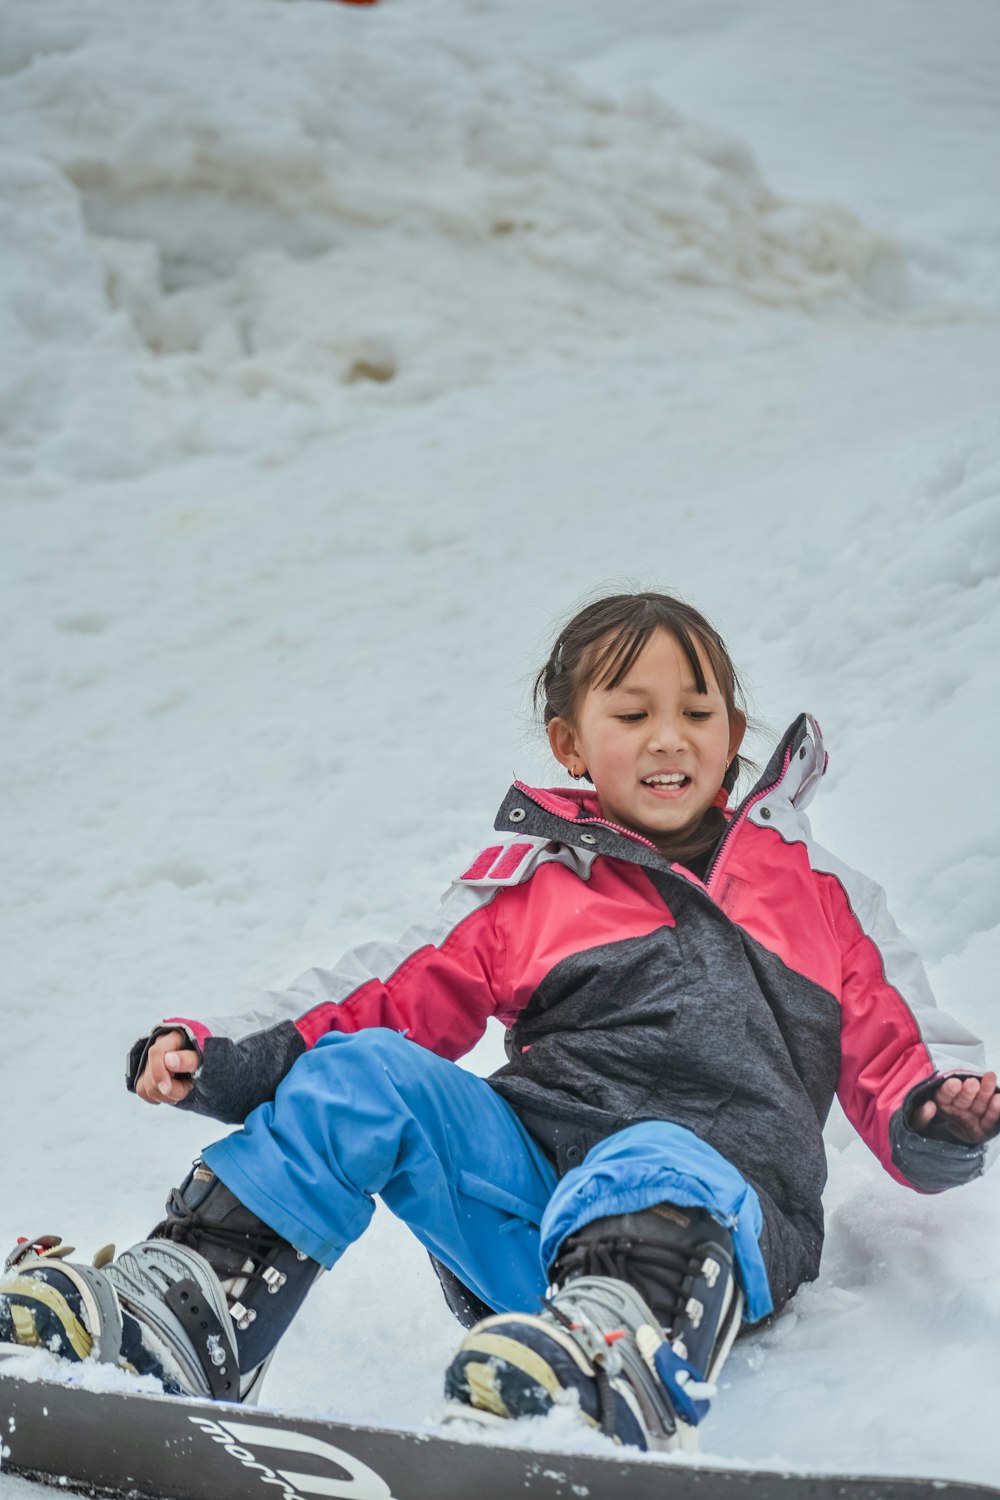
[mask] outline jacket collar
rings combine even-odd
[[[661,871],[672,868],[671,863],[652,843],[638,834],[603,819],[596,792],[590,787],[534,788],[516,780],[501,805],[494,826],[499,832],[524,834],[587,848],[591,853],[611,855]],[[809,714],[802,714],[790,725],[769,760],[761,776],[729,817],[731,826],[741,821],[747,809],[768,795],[786,798],[799,810],[809,803],[826,768],[827,758],[818,724]]]
[[[495,821],[496,829],[507,834],[523,834],[586,849],[589,853],[609,855],[663,871],[671,869],[671,864],[651,842],[627,829],[608,822],[602,818],[595,792],[576,788],[534,788],[516,781],[506,796]]]

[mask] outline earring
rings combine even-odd
[[[569,773],[573,779],[580,779],[584,774],[584,770],[575,766],[569,767]]]

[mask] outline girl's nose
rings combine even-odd
[[[684,748],[686,743],[685,720],[671,717],[665,717],[650,721],[650,748],[665,753],[675,753]]]

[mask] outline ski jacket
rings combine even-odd
[[[912,1108],[946,1076],[981,1074],[985,1065],[980,1042],[936,1007],[921,963],[888,914],[881,889],[815,843],[804,811],[827,766],[818,724],[804,714],[789,728],[756,785],[733,812],[702,881],[638,834],[606,822],[590,789],[538,790],[515,782],[499,812],[495,838],[451,886],[432,925],[410,929],[397,943],[357,947],[332,970],[310,969],[286,991],[266,994],[249,1014],[217,1023],[170,1017],[152,1034],[183,1027],[203,1056],[185,1107],[234,1123],[271,1096],[295,1059],[328,1032],[387,1026],[447,1058],[458,1059],[474,1045],[493,1016],[506,1026],[507,1064],[490,1080],[564,1172],[601,1139],[639,1120],[665,1120],[687,1127],[735,1164],[757,1191],[764,1211],[763,1247],[776,1304],[818,1270],[826,1165],[822,1129],[835,1093],[855,1128],[894,1178],[924,1192],[937,1192],[981,1175],[993,1145],[963,1143],[941,1125],[920,1134],[908,1124]],[[143,1038],[130,1054],[128,1086],[134,1087],[150,1038]]]

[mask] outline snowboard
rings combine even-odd
[[[28,1378],[24,1351],[0,1345],[0,1470],[84,1493],[177,1500],[305,1500],[318,1495],[335,1500],[1000,1500],[1000,1489],[935,1479],[825,1475],[715,1467],[687,1461],[649,1459],[622,1449],[622,1456],[540,1451],[487,1441],[458,1441],[442,1431],[369,1426],[229,1404],[117,1390],[89,1390],[73,1382]]]

